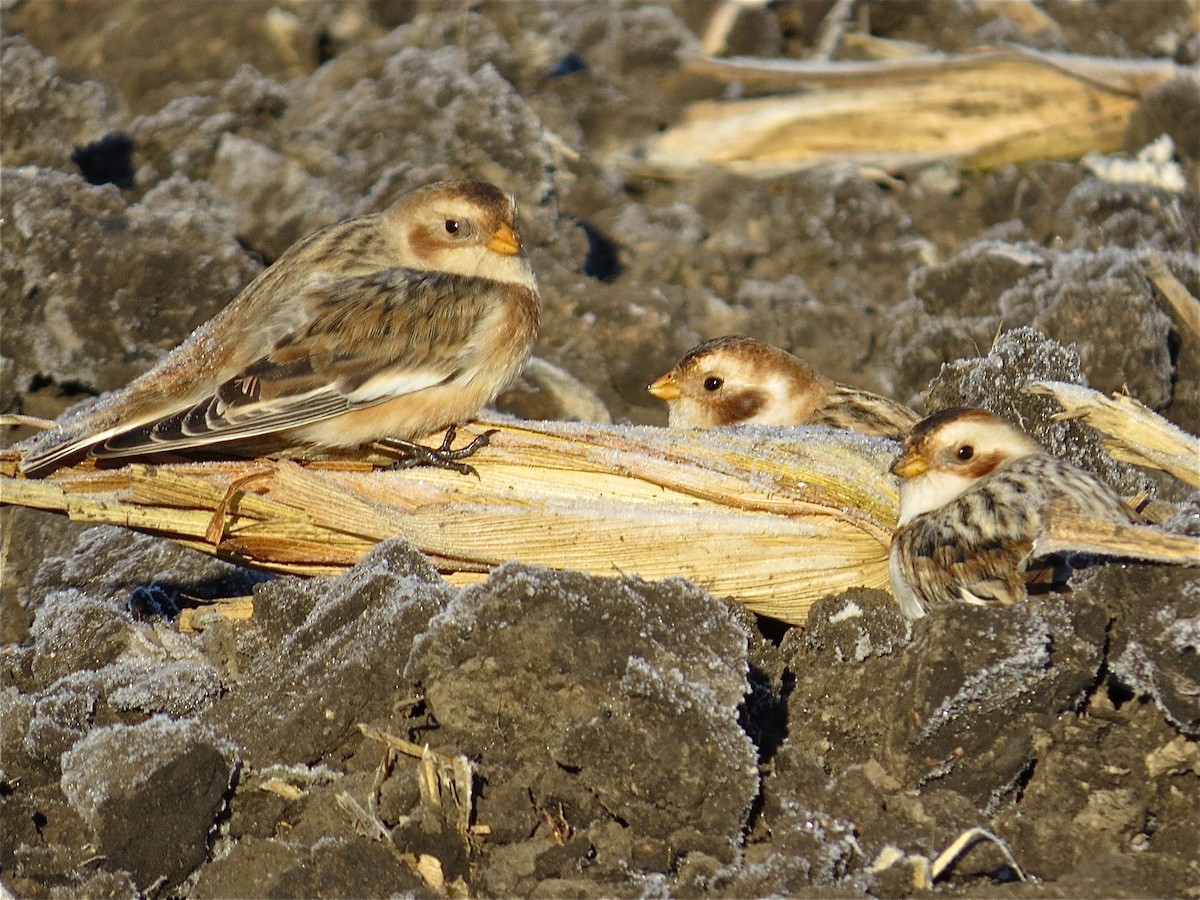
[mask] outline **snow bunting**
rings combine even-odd
[[[223,311],[201,327],[148,372],[85,411],[29,441],[19,466],[28,477],[42,476],[76,456],[125,457],[199,449],[237,453],[352,447],[384,439],[414,459],[466,470],[454,461],[465,451],[427,448],[411,442],[471,416],[509,385],[529,357],[538,326],[540,305],[536,281],[515,226],[515,202],[493,185],[473,180],[432,184],[402,196],[386,211],[333,225],[298,242],[253,281]]]
[[[1113,490],[1076,466],[1051,456],[1029,436],[998,417],[980,409],[954,408],[929,416],[911,429],[891,470],[900,480],[900,513],[889,556],[892,591],[908,619],[921,618],[931,606],[956,602],[1000,606],[1012,604],[1026,597],[1026,572],[1057,515],[1132,525],[1142,521]]]
[[[650,393],[668,403],[669,424],[673,427],[713,427],[742,424],[793,425],[821,425],[858,431],[865,434],[901,438],[919,418],[912,410],[887,398],[834,382],[816,372],[811,366],[788,352],[752,338],[736,335],[709,340],[688,351],[670,371],[646,387]]]

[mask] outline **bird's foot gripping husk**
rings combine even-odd
[[[474,454],[478,450],[488,445],[491,435],[496,433],[494,429],[486,431],[473,438],[467,445],[456,449],[452,448],[456,433],[456,427],[452,424],[447,430],[442,443],[438,448],[432,448],[419,443],[392,438],[378,442],[387,449],[401,453],[402,457],[389,466],[394,469],[403,469],[426,466],[448,469],[467,475],[479,476],[474,467],[458,461]]]

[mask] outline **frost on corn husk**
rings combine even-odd
[[[400,535],[418,547],[454,582],[471,581],[509,559],[601,574],[634,574],[650,580],[678,576],[784,622],[802,623],[813,601],[854,586],[886,588],[888,547],[897,516],[897,488],[887,470],[897,448],[893,442],[822,428],[752,428],[703,432],[627,426],[497,422],[480,424],[499,428],[488,446],[470,458],[479,478],[433,469],[380,470],[367,462],[262,460],[125,466],[101,470],[89,461],[40,481],[16,477],[13,456],[4,459],[3,503],[60,511],[79,521],[116,524],[160,535],[211,554],[282,573],[330,574],[350,566],[379,541]],[[459,443],[472,436],[463,428]]]

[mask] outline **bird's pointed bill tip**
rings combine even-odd
[[[493,234],[487,244],[488,248],[503,255],[514,255],[520,252],[522,248],[521,238],[514,228],[506,224],[501,224]]]
[[[898,457],[889,470],[898,477],[904,479],[916,477],[928,471],[929,465],[922,455],[907,452]]]
[[[673,376],[668,374],[661,377],[646,387],[647,391],[657,398],[666,401],[676,400],[681,394],[678,384]]]

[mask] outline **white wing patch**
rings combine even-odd
[[[403,370],[391,370],[380,373],[352,391],[346,393],[345,398],[351,406],[365,405],[413,393],[442,384],[449,380],[453,373],[442,370],[426,369],[405,369]]]

